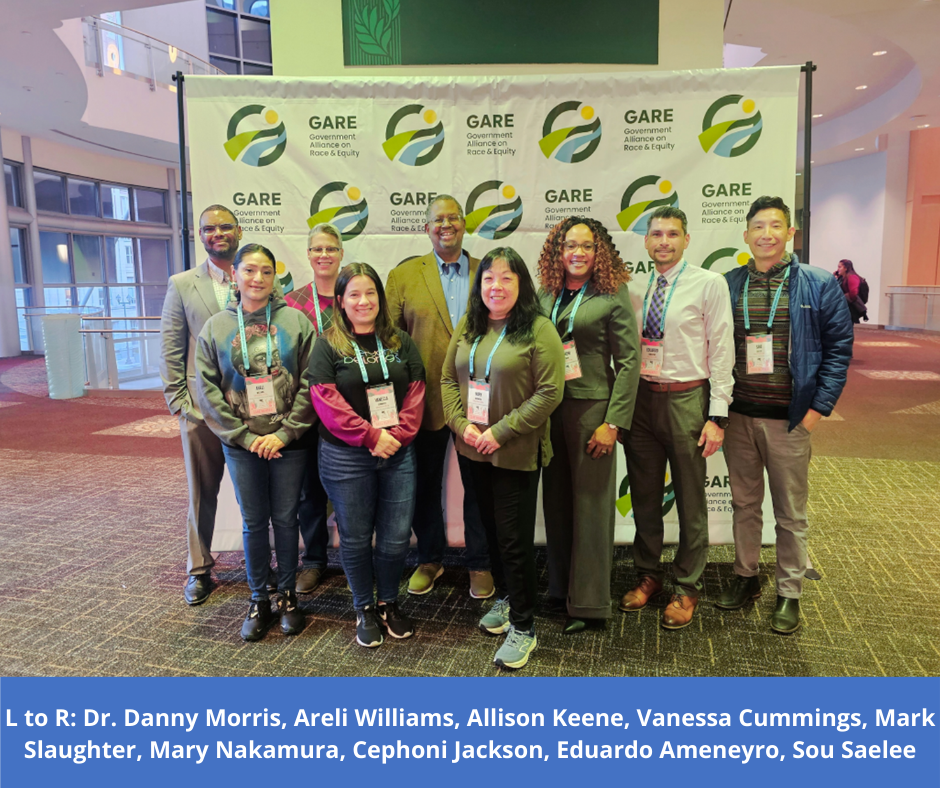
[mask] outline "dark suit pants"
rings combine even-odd
[[[573,617],[603,619],[611,616],[610,589],[615,521],[616,473],[616,453],[592,459],[585,449],[595,430],[604,422],[608,406],[608,400],[586,400],[565,398],[551,418],[552,461],[544,471],[543,510],[546,530],[550,596],[567,600],[568,614]]]
[[[697,443],[707,417],[709,390],[707,385],[681,392],[655,392],[641,379],[638,389],[636,408],[631,431],[625,447],[636,532],[634,544],[634,561],[640,578],[651,575],[662,582],[664,574],[660,561],[664,537],[663,510],[666,465],[668,460],[679,519],[679,544],[673,565],[677,593],[698,598],[703,588],[701,577],[706,566],[709,541],[706,490],[705,492],[706,461]]]
[[[447,543],[442,500],[443,476],[449,441],[454,433],[445,426],[439,431],[420,429],[414,441],[417,465],[417,484],[415,510],[412,525],[417,540],[418,564],[441,563]],[[458,454],[458,465],[464,490],[463,511],[465,546],[465,565],[470,570],[489,570],[489,566],[486,537],[482,523],[470,467],[472,461]]]
[[[222,445],[218,437],[203,423],[195,424],[180,414],[179,419],[189,494],[189,506],[187,522],[188,555],[187,570],[190,575],[208,574],[214,562],[210,552],[216,516],[218,495],[225,465]]]
[[[510,605],[510,622],[518,629],[527,631],[533,628],[537,596],[534,538],[540,472],[502,469],[481,461],[470,461],[474,483],[478,492],[479,510],[486,534],[494,583],[499,597],[508,596]]]

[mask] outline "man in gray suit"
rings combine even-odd
[[[197,339],[206,321],[213,315],[223,310],[232,296],[232,264],[242,236],[242,230],[231,210],[221,205],[212,205],[201,213],[199,223],[199,234],[209,258],[194,269],[172,276],[169,281],[161,322],[161,375],[166,400],[171,413],[179,416],[189,494],[189,507],[187,525],[188,549],[188,577],[184,590],[184,598],[189,605],[199,605],[208,598],[212,589],[210,570],[214,562],[210,552],[217,507],[217,500],[224,469],[224,459],[220,441],[206,425],[195,398],[196,375],[195,352]]]

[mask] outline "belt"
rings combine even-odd
[[[657,383],[641,378],[641,381],[645,383],[652,391],[661,393],[666,392],[680,392],[704,386],[708,383],[708,379],[703,379],[684,382],[669,382]]]

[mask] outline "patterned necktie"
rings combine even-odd
[[[665,275],[660,275],[657,280],[657,285],[651,300],[646,321],[645,332],[647,338],[657,340],[662,339],[662,333],[660,327],[663,312],[664,296],[667,285],[667,281]]]

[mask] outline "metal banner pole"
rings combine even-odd
[[[190,230],[188,212],[188,192],[186,166],[185,123],[184,97],[183,93],[184,87],[184,74],[178,70],[173,76],[177,89],[179,152],[180,188],[181,236],[183,268],[188,271],[191,267],[189,238]]]
[[[812,142],[812,85],[813,73],[817,68],[812,61],[808,61],[800,69],[805,75],[804,140],[803,193],[802,232],[802,263],[810,264],[810,234],[811,212],[811,164]]]

